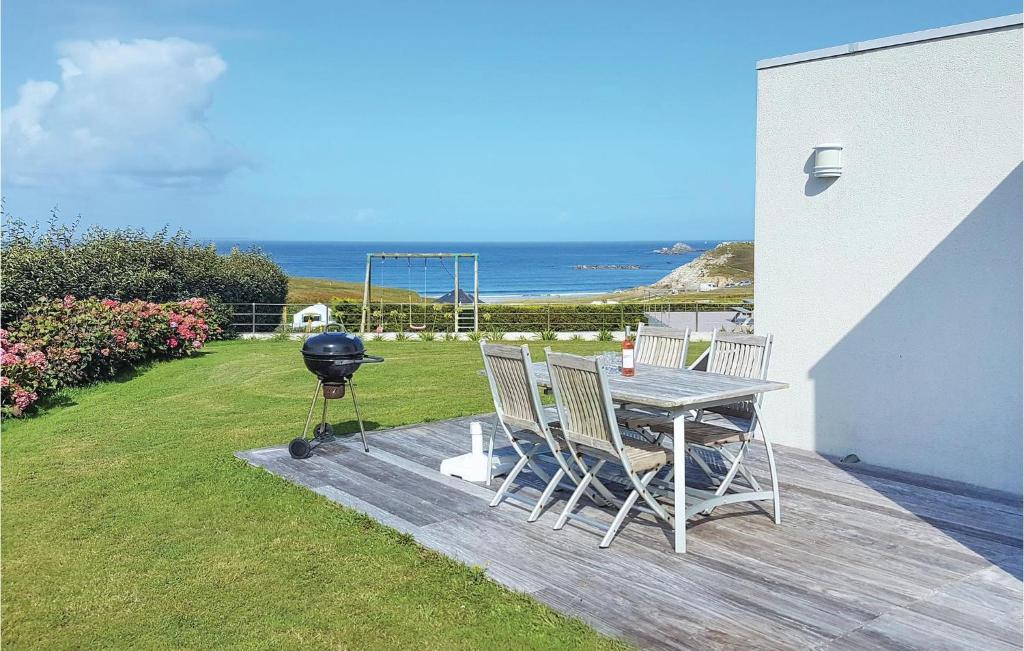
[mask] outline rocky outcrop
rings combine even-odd
[[[653,253],[667,255],[677,255],[694,251],[694,248],[682,242],[678,242],[670,247],[664,247],[653,250]]]
[[[581,270],[639,270],[641,266],[633,264],[598,264],[594,265],[588,264],[584,264],[580,265],[576,265],[574,269]]]
[[[749,285],[753,278],[753,242],[724,242],[713,249],[704,253],[690,262],[679,267],[652,285],[653,288],[675,291],[698,291],[701,285],[709,283],[719,287]]]

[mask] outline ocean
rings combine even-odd
[[[675,241],[518,243],[511,242],[324,242],[238,240],[215,240],[219,252],[227,252],[234,246],[245,248],[256,246],[263,250],[291,276],[298,276],[360,282],[364,280],[366,254],[370,252],[462,252],[479,254],[481,296],[482,300],[527,296],[564,295],[601,293],[651,284],[671,271],[717,245],[720,241],[685,241],[696,251],[678,255],[655,254],[653,249],[673,245]],[[379,260],[374,262],[374,284],[410,289],[436,298],[453,288],[453,261],[445,260],[443,266],[437,259],[424,262],[420,260],[388,260],[382,265]],[[460,285],[466,292],[472,292],[472,262],[463,261],[460,271]],[[577,265],[636,265],[637,269],[578,269]]]

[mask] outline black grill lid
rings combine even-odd
[[[309,338],[304,342],[301,353],[305,356],[327,357],[348,358],[362,356],[365,352],[364,344],[359,337],[349,333],[341,332],[326,332]]]

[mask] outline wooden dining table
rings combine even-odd
[[[711,491],[686,487],[685,437],[686,417],[696,410],[752,400],[756,417],[756,425],[762,437],[770,463],[774,463],[773,452],[758,398],[765,393],[788,388],[788,384],[774,381],[731,376],[686,369],[676,369],[639,364],[633,377],[625,377],[618,371],[606,371],[612,399],[620,404],[651,408],[661,411],[672,419],[673,426],[671,435],[676,456],[673,490],[673,500],[676,506],[674,520],[674,545],[676,553],[684,553],[686,549],[686,523],[690,517],[721,504],[772,499],[776,524],[780,522],[781,514],[778,490],[755,490],[719,495]],[[550,388],[550,379],[547,364],[543,362],[533,363],[533,372],[539,387]]]

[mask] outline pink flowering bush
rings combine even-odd
[[[53,394],[63,388],[112,377],[121,371],[152,359],[167,359],[189,356],[202,349],[207,339],[221,334],[212,308],[205,300],[196,298],[184,301],[160,304],[142,301],[121,302],[109,299],[77,299],[70,295],[58,300],[41,299],[29,308],[26,315],[9,330],[0,329],[0,407],[4,415],[21,416],[39,399]]]

